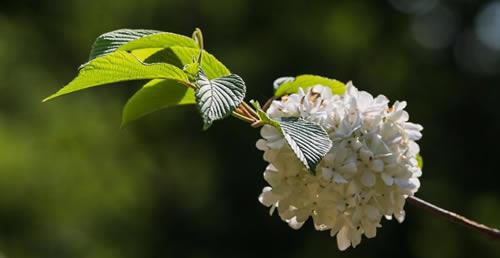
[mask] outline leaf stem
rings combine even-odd
[[[197,62],[201,67],[202,62],[202,58],[204,47],[204,43],[203,36],[202,32],[200,28],[196,28],[194,32],[193,33],[192,38],[197,42],[200,49],[200,51]]]
[[[254,120],[250,118],[235,111],[233,111],[232,114],[232,116],[237,118],[245,122],[252,124],[255,122]]]
[[[239,113],[244,115],[248,118],[249,118],[253,121],[257,120],[256,118],[252,116],[252,115],[244,106],[240,105],[236,110],[240,112]]]
[[[265,111],[267,111],[268,107],[269,108],[273,101],[277,99],[278,98],[274,96],[272,97],[267,100],[262,108]]]
[[[244,108],[245,108],[247,112],[250,112],[252,116],[258,120],[259,115],[258,114],[249,104],[244,101],[243,100],[242,104]]]
[[[184,81],[178,80],[179,82],[187,87],[192,89],[195,90],[197,89],[197,86],[194,84]]]
[[[432,204],[414,196],[407,197],[408,202],[435,215],[446,219],[454,223],[459,224],[484,234],[495,240],[500,240],[500,230],[493,228],[489,227],[485,225],[469,219],[465,217]]]

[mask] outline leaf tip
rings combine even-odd
[[[120,129],[122,129],[128,125],[130,121],[126,119],[126,118],[122,116],[121,124],[120,125]]]
[[[58,96],[56,94],[52,94],[54,95],[51,95],[45,98],[41,101],[43,103],[48,102],[48,101],[53,99]]]
[[[204,121],[204,123],[202,129],[204,131],[206,131],[212,126],[213,122],[211,121]]]

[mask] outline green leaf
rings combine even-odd
[[[209,80],[201,68],[196,77],[196,82],[197,88],[195,93],[198,107],[199,110],[204,122],[204,130],[208,129],[215,120],[219,120],[228,116],[234,111],[236,107],[240,105],[244,98],[246,90],[245,84],[241,77],[235,74],[230,75]]]
[[[250,100],[250,102],[254,107],[257,113],[259,120],[264,124],[268,124],[273,126],[277,128],[280,128],[280,124],[276,121],[270,118],[267,114],[261,107],[261,106],[259,102],[254,100]]]
[[[128,51],[137,49],[150,48],[167,48],[173,46],[182,46],[196,48],[198,47],[194,40],[185,36],[177,34],[152,30],[143,30],[121,29],[100,35],[95,41],[92,47],[89,57],[89,61],[97,57],[108,54],[117,50],[124,50]]]
[[[315,173],[316,166],[329,151],[332,147],[332,143],[327,132],[319,125],[297,117],[290,117],[286,118],[282,118],[277,121],[279,124],[282,132],[287,142],[298,158],[310,172]]]
[[[43,100],[45,101],[70,93],[88,88],[111,83],[133,80],[152,79],[174,79],[180,81],[188,81],[186,74],[182,70],[175,66],[168,64],[144,64],[138,60],[135,56],[125,51],[120,50],[110,54],[94,59],[80,70],[78,76],[56,93]]]
[[[421,169],[423,169],[424,162],[423,161],[423,157],[419,154],[417,154],[416,158],[418,163],[418,167]]]
[[[124,107],[122,117],[122,126],[141,117],[158,110],[171,106],[178,105],[195,104],[196,101],[193,89],[189,88],[175,80],[165,79],[167,80],[155,79],[146,84],[130,98]]]
[[[149,63],[166,62],[176,66],[183,69],[187,65],[196,63],[196,59],[199,55],[200,51],[201,50],[192,48],[175,46],[165,49],[157,51],[154,53],[143,51],[137,52],[138,58],[144,58],[144,62]],[[231,74],[228,68],[223,64],[216,58],[208,52],[204,51],[202,57],[202,65],[201,69],[203,70],[205,75],[210,79],[226,76]],[[146,57],[149,53],[151,56]],[[136,54],[135,50],[133,54]]]
[[[278,86],[276,90],[274,96],[279,97],[288,94],[296,93],[300,87],[304,89],[317,85],[321,85],[326,86],[331,88],[333,94],[340,94],[344,93],[345,89],[345,84],[339,81],[332,79],[320,76],[314,75],[300,75],[295,78],[295,80],[291,80],[288,76],[284,79],[282,84],[274,85]]]
[[[153,30],[140,30],[122,29],[112,31],[101,35],[97,38],[93,44],[89,57],[89,61],[97,57],[113,52],[123,45],[129,42],[143,37],[152,34],[159,33],[159,31]]]

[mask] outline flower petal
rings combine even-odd
[[[351,242],[349,236],[349,229],[347,226],[343,226],[337,234],[337,243],[339,250],[343,251],[347,249],[351,244]]]

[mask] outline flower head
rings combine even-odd
[[[310,216],[317,230],[329,230],[331,235],[336,236],[339,249],[344,250],[351,246],[356,247],[361,241],[362,234],[369,238],[375,237],[377,228],[381,227],[380,222],[384,216],[388,219],[394,217],[401,223],[405,216],[404,207],[405,199],[415,193],[420,185],[418,177],[422,174],[416,159],[419,149],[417,142],[422,136],[422,126],[408,122],[409,116],[405,110],[406,102],[395,102],[391,107],[387,98],[381,95],[375,97],[364,91],[360,91],[349,82],[343,95],[332,95],[330,88],[318,85],[284,97],[272,103],[267,112],[270,118],[276,119],[282,117],[299,117],[321,125],[328,133],[334,145],[316,168],[315,175],[309,173],[302,165],[277,129],[266,124],[261,130],[262,139],[257,141],[257,148],[264,151],[264,158],[269,164],[264,173],[264,178],[270,184],[263,189],[258,201],[270,208],[271,215],[276,209],[280,217],[294,229],[299,229]]]

